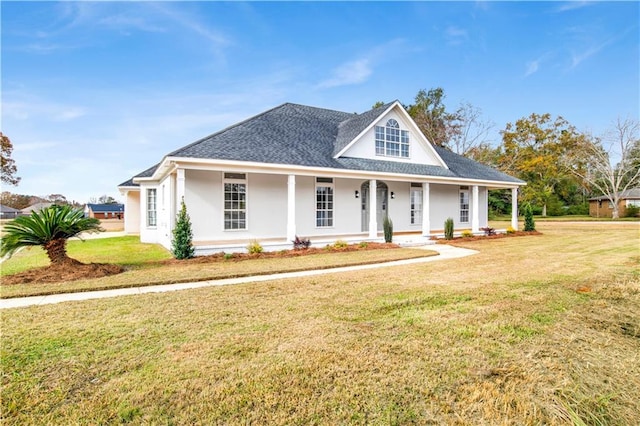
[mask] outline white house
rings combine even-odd
[[[197,255],[240,248],[257,239],[264,247],[288,245],[297,235],[314,241],[344,239],[374,240],[381,238],[383,218],[386,214],[393,220],[395,234],[411,234],[428,238],[434,233],[442,233],[446,218],[453,217],[456,231],[467,229],[478,233],[488,222],[488,190],[511,188],[513,203],[512,227],[517,228],[517,190],[524,182],[430,143],[399,102],[395,101],[363,113],[357,114],[287,103],[236,124],[168,154],[159,163],[121,184],[119,188],[126,200],[125,232],[139,234],[142,242],[160,243],[169,249],[176,216],[183,198],[191,219]]]

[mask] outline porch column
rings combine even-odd
[[[512,211],[511,226],[514,230],[518,230],[518,201],[517,203],[518,197],[518,188],[516,187],[511,189],[512,195]]]
[[[369,237],[371,239],[377,238],[377,183],[375,179],[369,181]]]
[[[295,192],[295,188],[296,182],[295,175],[291,174],[292,175],[288,175],[288,186],[287,209],[287,241],[294,241],[296,236],[296,223]]]
[[[173,205],[173,208],[170,207],[170,211],[171,217],[169,221],[170,225],[170,230],[173,230],[177,221],[177,216],[181,209],[181,204],[185,194],[185,170],[181,168],[176,169],[175,192],[175,199]],[[170,200],[167,204],[172,207]],[[171,187],[169,191],[171,194]]]
[[[422,182],[422,193],[423,197],[422,202],[422,235],[426,237],[430,237],[430,184],[426,182]]]
[[[479,233],[479,190],[478,185],[472,185],[472,199],[471,203],[472,217],[472,233]]]

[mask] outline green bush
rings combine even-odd
[[[525,222],[524,225],[524,231],[535,231],[535,222],[533,216],[533,212],[532,208],[530,204],[527,204],[524,211]]]
[[[626,207],[624,217],[636,217],[640,216],[640,206],[638,206],[630,205]]]
[[[390,219],[388,215],[385,215],[383,222],[384,238],[386,243],[391,243],[393,238],[393,223],[391,219]]]
[[[252,240],[247,247],[247,250],[249,254],[255,254],[262,253],[264,250],[260,243],[256,240]]]
[[[445,239],[448,240],[452,240],[454,235],[454,222],[452,218],[447,218],[444,223],[444,231]]]
[[[193,236],[190,219],[183,199],[181,202],[181,209],[178,215],[175,227],[173,231],[172,248],[172,253],[176,259],[187,259],[192,258],[195,254],[195,249],[192,243]]]
[[[365,249],[368,247],[369,243],[365,241],[363,241],[359,243],[359,247]]]
[[[589,206],[588,202],[584,202],[584,203],[569,206],[564,212],[568,215],[588,215],[589,213]]]

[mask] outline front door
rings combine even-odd
[[[383,222],[384,218],[388,213],[388,186],[383,182],[378,181],[376,187],[376,213],[377,231],[383,231]],[[361,192],[361,228],[363,232],[369,232],[369,226],[370,213],[369,204],[369,181],[362,183],[360,194]]]

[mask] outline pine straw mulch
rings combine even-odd
[[[9,275],[2,277],[2,285],[10,285],[34,283],[52,283],[84,279],[99,278],[107,276],[114,275],[124,272],[124,268],[116,264],[88,263],[88,264],[82,263],[74,259],[60,264],[52,264],[48,266],[29,270],[15,274]]]
[[[498,233],[491,235],[477,235],[465,237],[465,236],[454,237],[452,240],[448,240],[441,238],[437,238],[437,244],[447,244],[456,245],[463,242],[480,241],[507,238],[521,236],[535,236],[544,235],[538,231],[516,231],[512,233]]]
[[[45,267],[37,268],[15,274],[2,277],[2,285],[11,285],[35,283],[53,283],[71,281],[83,279],[91,279],[114,275],[124,272],[125,268],[116,264],[90,263],[86,264],[73,259],[60,265],[50,265]],[[357,251],[399,248],[398,244],[386,243],[375,243],[371,242],[366,244],[353,244],[342,247],[330,246],[323,248],[311,248],[295,250],[284,250],[275,252],[249,253],[217,253],[212,255],[200,256],[185,260],[169,259],[156,263],[160,265],[196,264],[235,261],[233,262],[255,259],[288,258],[323,253]]]
[[[271,252],[253,253],[226,253],[222,252],[204,256],[199,256],[189,259],[180,260],[176,259],[170,259],[159,262],[162,264],[173,265],[183,263],[194,264],[220,262],[227,262],[231,261],[236,262],[254,259],[289,258],[317,254],[340,252],[345,252],[401,248],[399,245],[392,243],[382,243],[368,242],[365,244],[353,244],[342,246],[329,245],[325,247],[311,247],[304,249],[284,250]]]

